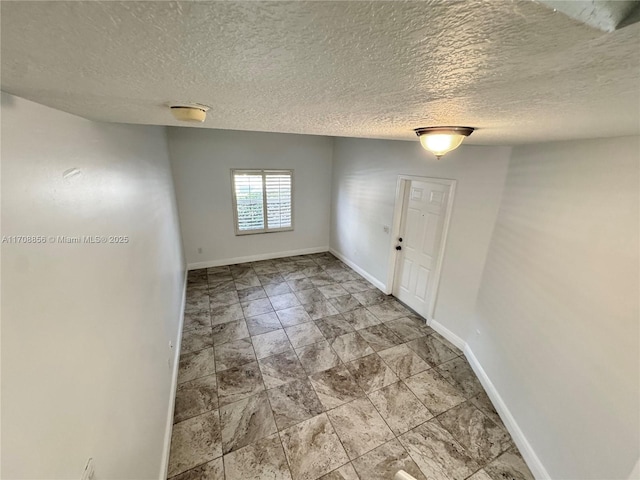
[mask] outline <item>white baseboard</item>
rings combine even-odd
[[[551,478],[522,431],[497,390],[471,349],[468,344],[464,348],[464,353],[468,361],[495,407],[500,417],[503,421],[519,450],[526,462],[532,473],[537,480],[545,480]]]
[[[190,263],[188,265],[188,270],[192,270],[206,268],[252,262],[286,257],[291,256],[304,255],[316,253],[321,253],[329,251],[329,247],[326,246],[322,247],[316,247],[294,250],[269,253],[247,256],[221,259],[202,262]]]
[[[184,324],[184,314],[186,302],[187,278],[187,272],[185,271],[184,275],[183,292],[178,329],[178,334],[176,340],[175,351],[175,355],[173,363],[172,380],[170,391],[170,397],[166,423],[164,443],[159,480],[166,480],[168,475],[169,459],[171,444],[174,411],[178,377],[182,332]]]
[[[462,338],[457,335],[440,323],[434,319],[432,319],[427,322],[429,326],[433,328],[436,332],[443,336],[443,337],[461,350],[464,350],[466,343]]]
[[[374,277],[366,271],[337,251],[331,248],[330,247],[329,252],[335,256],[375,286],[382,291],[386,293],[386,285]]]

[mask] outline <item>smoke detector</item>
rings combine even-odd
[[[205,121],[207,112],[210,108],[208,106],[196,103],[186,104],[172,104],[167,105],[169,106],[174,117],[175,118],[180,121],[201,123]]]

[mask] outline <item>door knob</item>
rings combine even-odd
[[[398,245],[394,248],[399,251],[400,250],[403,248],[399,245]]]

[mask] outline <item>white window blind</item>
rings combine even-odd
[[[233,186],[235,226],[237,235],[289,230],[293,230],[293,206],[292,202],[293,174],[292,170],[232,170],[232,182]]]

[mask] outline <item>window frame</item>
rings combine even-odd
[[[242,169],[231,169],[232,203],[235,235],[240,236],[258,234],[294,231],[294,169],[250,169],[244,168]],[[243,231],[239,230],[237,201],[235,177],[237,173],[258,175],[262,175],[263,209],[263,215],[265,228],[262,229],[248,230]],[[282,228],[268,228],[268,215],[267,206],[266,183],[266,175],[272,174],[285,173],[290,174],[291,184],[291,226]]]

